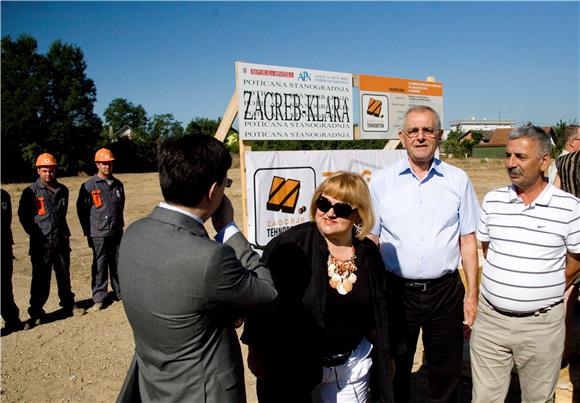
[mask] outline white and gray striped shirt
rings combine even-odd
[[[490,243],[483,269],[481,280],[481,294],[493,305],[500,309],[518,312],[531,312],[551,305],[561,300],[565,290],[565,268],[567,251],[580,254],[580,199],[549,185],[544,190],[530,205],[526,206],[516,193],[513,185],[491,191],[484,197],[477,232],[478,240]]]

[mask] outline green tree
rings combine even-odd
[[[183,135],[184,131],[181,122],[175,120],[174,116],[168,113],[164,114],[153,115],[149,122],[148,129],[148,137],[156,143],[158,144],[164,140],[171,137],[179,137]]]
[[[114,98],[104,112],[103,115],[105,119],[104,130],[108,133],[110,127],[114,133],[126,126],[130,127],[133,132],[144,134],[147,130],[148,118],[145,109],[140,105],[135,105],[123,98]]]
[[[196,117],[195,119],[191,120],[185,129],[185,134],[189,135],[193,135],[200,134],[214,136],[219,126],[221,119],[215,120],[204,118]]]
[[[45,58],[49,78],[42,119],[48,130],[48,137],[46,141],[46,147],[59,155],[59,166],[67,174],[75,174],[80,171],[84,171],[93,166],[86,163],[90,160],[99,136],[102,125],[100,118],[92,111],[96,100],[96,88],[92,79],[87,78],[85,73],[86,67],[82,50],[76,46],[64,44],[60,41],[54,41]]]
[[[80,48],[57,41],[53,43],[45,56],[37,54],[37,41],[29,35],[22,35],[14,41],[8,36],[2,37],[2,118],[2,181],[22,180],[34,176],[33,164],[36,155],[44,151],[52,152],[59,159],[59,169],[66,174],[75,174],[80,170],[85,170],[87,158],[96,144],[101,127],[101,122],[97,115],[93,113],[93,106],[96,99],[96,89],[93,81],[86,77],[84,56]]]
[[[221,117],[216,120],[205,118],[196,117],[196,118],[190,121],[186,127],[184,134],[189,135],[206,135],[215,136],[221,122]],[[230,153],[239,154],[239,137],[237,131],[230,128],[228,132],[224,143],[230,152]]]
[[[142,172],[156,170],[156,160],[155,156],[151,159],[151,152],[148,148],[152,147],[154,154],[156,150],[155,145],[149,143],[147,133],[149,120],[146,112],[142,105],[135,105],[126,99],[122,98],[115,98],[110,103],[105,110],[103,114],[105,122],[101,136],[100,146],[107,147],[112,151],[116,158],[115,165],[116,172]],[[131,129],[131,138],[125,137],[110,137],[126,127]]]
[[[445,154],[450,154],[457,158],[464,158],[472,156],[473,148],[480,142],[483,137],[483,131],[479,130],[475,130],[471,131],[471,139],[465,138],[461,126],[455,130],[450,131],[446,139],[441,142],[441,146]]]
[[[483,137],[483,131],[481,130],[473,130],[471,133],[471,139],[464,139],[463,144],[464,149],[464,153],[467,157],[471,157],[473,154],[473,148],[478,145],[481,141]]]
[[[8,36],[2,37],[1,66],[1,104],[2,112],[1,116],[2,158],[2,182],[27,179],[32,176],[31,163],[37,150],[41,149],[41,144],[37,143],[37,136],[40,140],[46,134],[40,118],[44,97],[46,93],[47,80],[43,64],[43,58],[37,54],[37,42],[31,37],[27,35],[22,35],[15,42]]]
[[[145,160],[151,166],[157,166],[157,150],[160,143],[164,140],[170,137],[178,137],[183,135],[183,128],[180,122],[176,121],[172,114],[160,114],[158,115],[153,115],[148,121],[147,131],[144,134],[136,136],[134,140],[137,148],[137,154],[139,158]]]

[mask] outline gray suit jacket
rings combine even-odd
[[[272,308],[277,298],[269,272],[240,232],[223,244],[210,240],[203,226],[191,218],[178,212],[156,207],[149,216],[132,224],[123,236],[120,248],[118,272],[126,314],[133,331],[136,352],[117,401],[210,402],[246,402],[242,355],[237,335],[233,325],[234,320],[257,310]]]

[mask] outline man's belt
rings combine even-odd
[[[485,297],[484,298],[491,308],[497,312],[505,316],[512,317],[517,317],[519,318],[524,317],[537,316],[541,314],[549,312],[552,308],[562,303],[563,303],[563,299],[547,307],[542,308],[538,310],[529,312],[519,312],[500,309],[491,304]]]
[[[404,287],[417,291],[424,292],[428,289],[438,284],[455,277],[458,275],[458,269],[448,273],[438,278],[434,279],[416,280],[400,278],[401,281]]]
[[[328,367],[333,367],[344,364],[350,357],[352,353],[353,352],[348,352],[348,353],[329,355],[331,356],[323,356],[322,358],[322,362],[323,366]]]

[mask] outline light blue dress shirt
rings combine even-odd
[[[460,169],[435,158],[424,180],[419,180],[410,168],[409,161],[405,158],[373,174],[370,185],[371,194],[376,220],[372,233],[380,237],[380,251],[387,269],[400,277],[408,279],[436,279],[457,269],[460,261],[459,236],[474,233],[477,226],[479,206],[473,187],[466,173]]]

